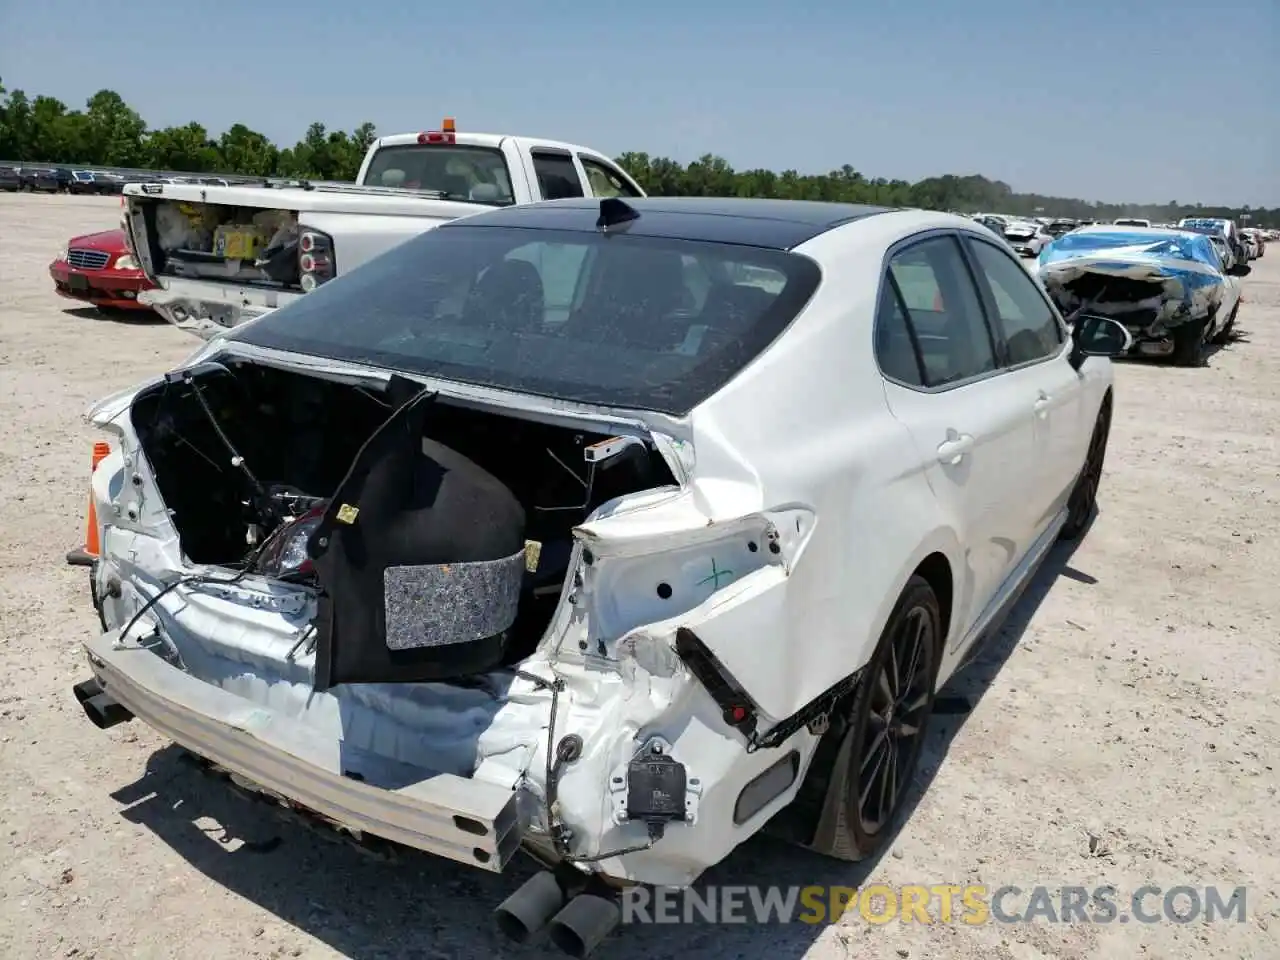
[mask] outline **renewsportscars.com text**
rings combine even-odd
[[[1184,885],[1170,887],[1144,886],[1127,895],[1110,886],[1002,886],[933,884],[923,885],[847,887],[810,886],[802,887],[722,886],[697,889],[629,888],[621,893],[622,922],[641,924],[714,923],[834,923],[848,917],[875,924],[904,923],[980,925],[990,923],[1190,923],[1197,920],[1246,922],[1246,888],[1195,887]]]

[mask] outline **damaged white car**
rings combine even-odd
[[[612,890],[624,883],[687,885],[767,823],[796,842],[841,859],[867,857],[892,833],[939,687],[968,659],[1059,537],[1081,535],[1093,511],[1112,410],[1110,357],[1130,346],[1124,327],[1104,318],[1079,319],[1073,332],[1009,249],[965,217],[927,212],[781,200],[573,199],[476,215],[437,227],[299,300],[212,340],[185,367],[100,403],[89,414],[111,445],[92,473],[94,597],[105,631],[85,641],[93,676],[75,688],[88,716],[102,728],[137,717],[252,788],[343,827],[498,872],[521,847],[548,866],[499,909],[502,930],[521,940],[544,928],[567,953],[584,956],[620,922]]]

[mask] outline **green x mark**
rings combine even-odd
[[[711,564],[712,570],[712,574],[698,582],[698,587],[707,583],[712,583],[714,589],[718,589],[720,578],[725,577],[734,577],[733,570],[719,570],[714,558],[712,558]]]

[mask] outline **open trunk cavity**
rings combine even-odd
[[[318,588],[316,684],[321,689],[336,683],[441,680],[472,674],[521,659],[533,649],[556,609],[572,551],[571,529],[602,503],[621,495],[675,483],[665,462],[649,441],[616,445],[621,452],[590,466],[585,449],[611,437],[458,406],[398,376],[381,392],[249,363],[207,364],[170,379],[135,400],[131,418],[187,557],[195,563],[232,566]]]
[[[155,275],[187,279],[210,280],[295,292],[304,288],[298,221],[295,211],[160,199],[141,201],[141,214],[147,238],[147,252]]]

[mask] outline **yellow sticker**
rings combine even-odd
[[[343,504],[339,509],[336,515],[336,519],[340,522],[349,525],[354,523],[359,513],[359,508],[349,504]]]
[[[536,572],[539,563],[542,545],[539,541],[526,540],[524,549],[526,570],[531,573]]]

